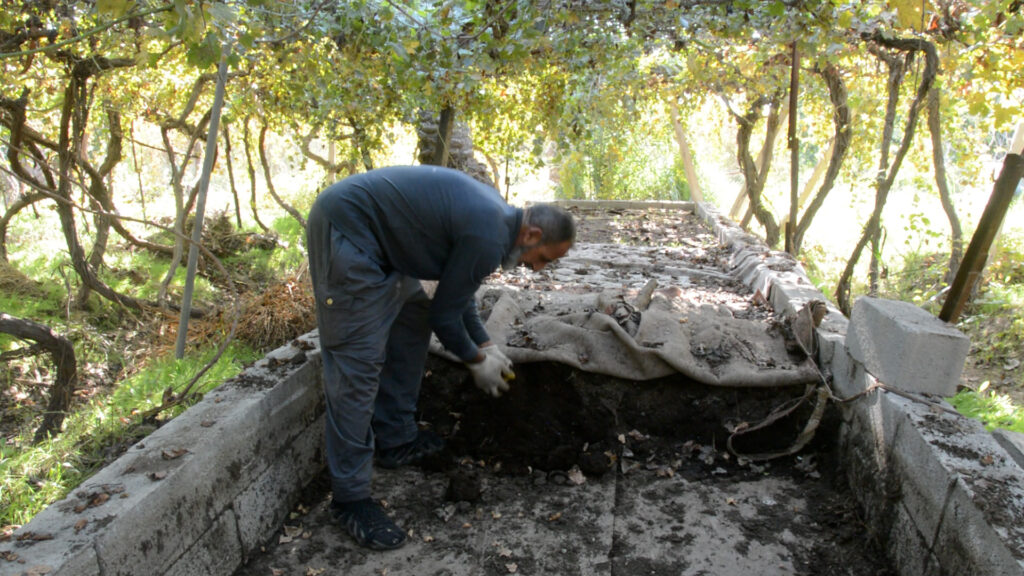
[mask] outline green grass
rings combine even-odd
[[[1024,433],[1024,411],[1021,406],[1015,404],[1008,395],[997,393],[989,388],[989,382],[983,382],[978,391],[970,390],[964,390],[948,400],[963,415],[980,420],[988,429],[1001,428]]]
[[[26,427],[14,441],[0,439],[0,526],[24,524],[47,505],[61,498],[106,464],[119,447],[125,448],[155,429],[153,425],[140,422],[139,414],[160,403],[164,389],[169,386],[179,391],[213,355],[212,350],[177,361],[172,357],[159,358],[140,371],[119,383],[111,394],[94,398],[67,416],[62,434],[36,445],[31,445],[32,429]],[[260,354],[239,343],[232,343],[222,357],[201,379],[193,390],[204,393],[241,371],[244,365],[256,359]],[[185,410],[187,406],[179,406],[162,415],[168,419]]]
[[[42,509],[67,494],[126,448],[156,429],[154,423],[143,423],[140,415],[159,404],[168,385],[179,392],[212,356],[212,350],[194,352],[180,362],[171,357],[149,358],[140,362],[123,351],[137,347],[151,325],[138,322],[139,314],[125,311],[94,294],[85,310],[67,309],[68,296],[76,297],[80,282],[71,267],[60,237],[52,234],[55,219],[44,213],[41,219],[26,218],[18,222],[9,237],[18,239],[10,244],[12,266],[32,283],[14,274],[8,281],[19,281],[18,290],[0,290],[0,311],[42,323],[73,341],[84,391],[108,378],[92,375],[91,370],[117,370],[127,362],[131,375],[87,400],[77,402],[65,419],[61,434],[33,446],[32,438],[39,421],[39,404],[43,399],[37,384],[22,376],[39,370],[44,381],[52,366],[48,357],[18,360],[22,369],[1,372],[0,384],[11,397],[4,407],[5,437],[0,437],[0,526],[23,524]],[[112,243],[98,274],[115,291],[145,300],[155,300],[169,265],[169,258],[143,250],[125,250]],[[270,251],[255,249],[241,252],[230,272],[245,275],[253,265],[263,269],[269,281],[305,260],[301,227],[288,216],[276,219],[274,227],[284,246]],[[200,395],[238,373],[244,365],[259,357],[259,353],[236,341],[192,390]],[[224,279],[212,269],[213,281],[197,277],[195,300],[201,305],[220,304]],[[27,343],[0,334],[0,352],[22,347]],[[180,294],[186,270],[180,265],[171,286],[172,299]],[[170,419],[188,407],[180,406],[161,413],[158,418]]]

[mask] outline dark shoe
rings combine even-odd
[[[407,537],[406,532],[397,526],[386,514],[379,504],[368,498],[363,500],[341,503],[331,502],[331,512],[333,517],[354,539],[361,546],[375,550],[390,550],[398,548],[405,544]]]
[[[444,440],[432,431],[420,430],[411,442],[392,448],[378,450],[377,463],[382,468],[391,469],[419,463],[428,457],[441,452],[444,448]]]

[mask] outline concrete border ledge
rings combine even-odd
[[[8,541],[0,544],[0,573],[80,576],[136,574],[159,575],[230,574],[280,526],[303,488],[322,467],[322,398],[316,333],[311,333],[273,352],[235,378],[207,394],[204,399],[137,444],[66,497],[42,511]]]
[[[840,449],[851,485],[874,532],[886,543],[890,559],[902,575],[1010,576],[1024,574],[1024,473],[1006,431],[990,435],[979,422],[959,415],[938,396],[918,395],[926,404],[878,389],[842,406]],[[968,344],[962,333],[919,310],[907,311],[908,303],[860,299],[861,314],[854,313],[855,343],[846,338],[850,324],[832,305],[818,332],[819,366],[833,378],[832,387],[837,396],[848,398],[869,389],[878,379],[892,378],[884,384],[907,391],[955,390]],[[762,242],[702,203],[694,209],[732,252],[733,268],[750,288],[766,298],[778,315],[794,314],[807,300],[825,297],[810,285],[800,265],[788,254],[767,250]]]
[[[77,576],[231,574],[280,527],[304,486],[322,469],[323,404],[316,331],[276,350],[132,448],[61,501],[47,508],[0,546],[0,576],[19,574]],[[927,404],[875,389],[841,406],[840,449],[850,483],[871,528],[887,544],[888,554],[901,575],[1019,575],[1024,573],[1024,471],[1017,460],[1024,451],[1022,437],[1007,433],[991,435],[977,422],[949,412],[938,397]],[[730,250],[731,270],[781,316],[793,314],[811,299],[824,299],[792,256],[767,249],[762,242],[704,204],[566,201],[560,204],[612,208],[673,208],[696,212]],[[832,304],[817,333],[819,365],[831,376],[836,395],[849,398],[870,388],[880,377],[851,355],[846,338],[849,323]],[[898,388],[901,382],[884,382]]]
[[[693,212],[695,207],[695,203],[688,201],[642,201],[620,200],[596,200],[574,199],[560,199],[551,203],[566,208],[575,207],[593,209],[647,209],[651,208],[662,209],[675,209]]]

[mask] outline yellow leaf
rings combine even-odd
[[[919,0],[890,0],[890,5],[895,11],[901,26],[919,31],[922,29],[922,2]]]

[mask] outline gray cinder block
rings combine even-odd
[[[955,328],[910,303],[861,296],[855,304],[850,320],[847,343],[854,359],[862,363],[870,373],[887,385],[910,391],[950,396],[955,393],[970,345],[968,338]]]

